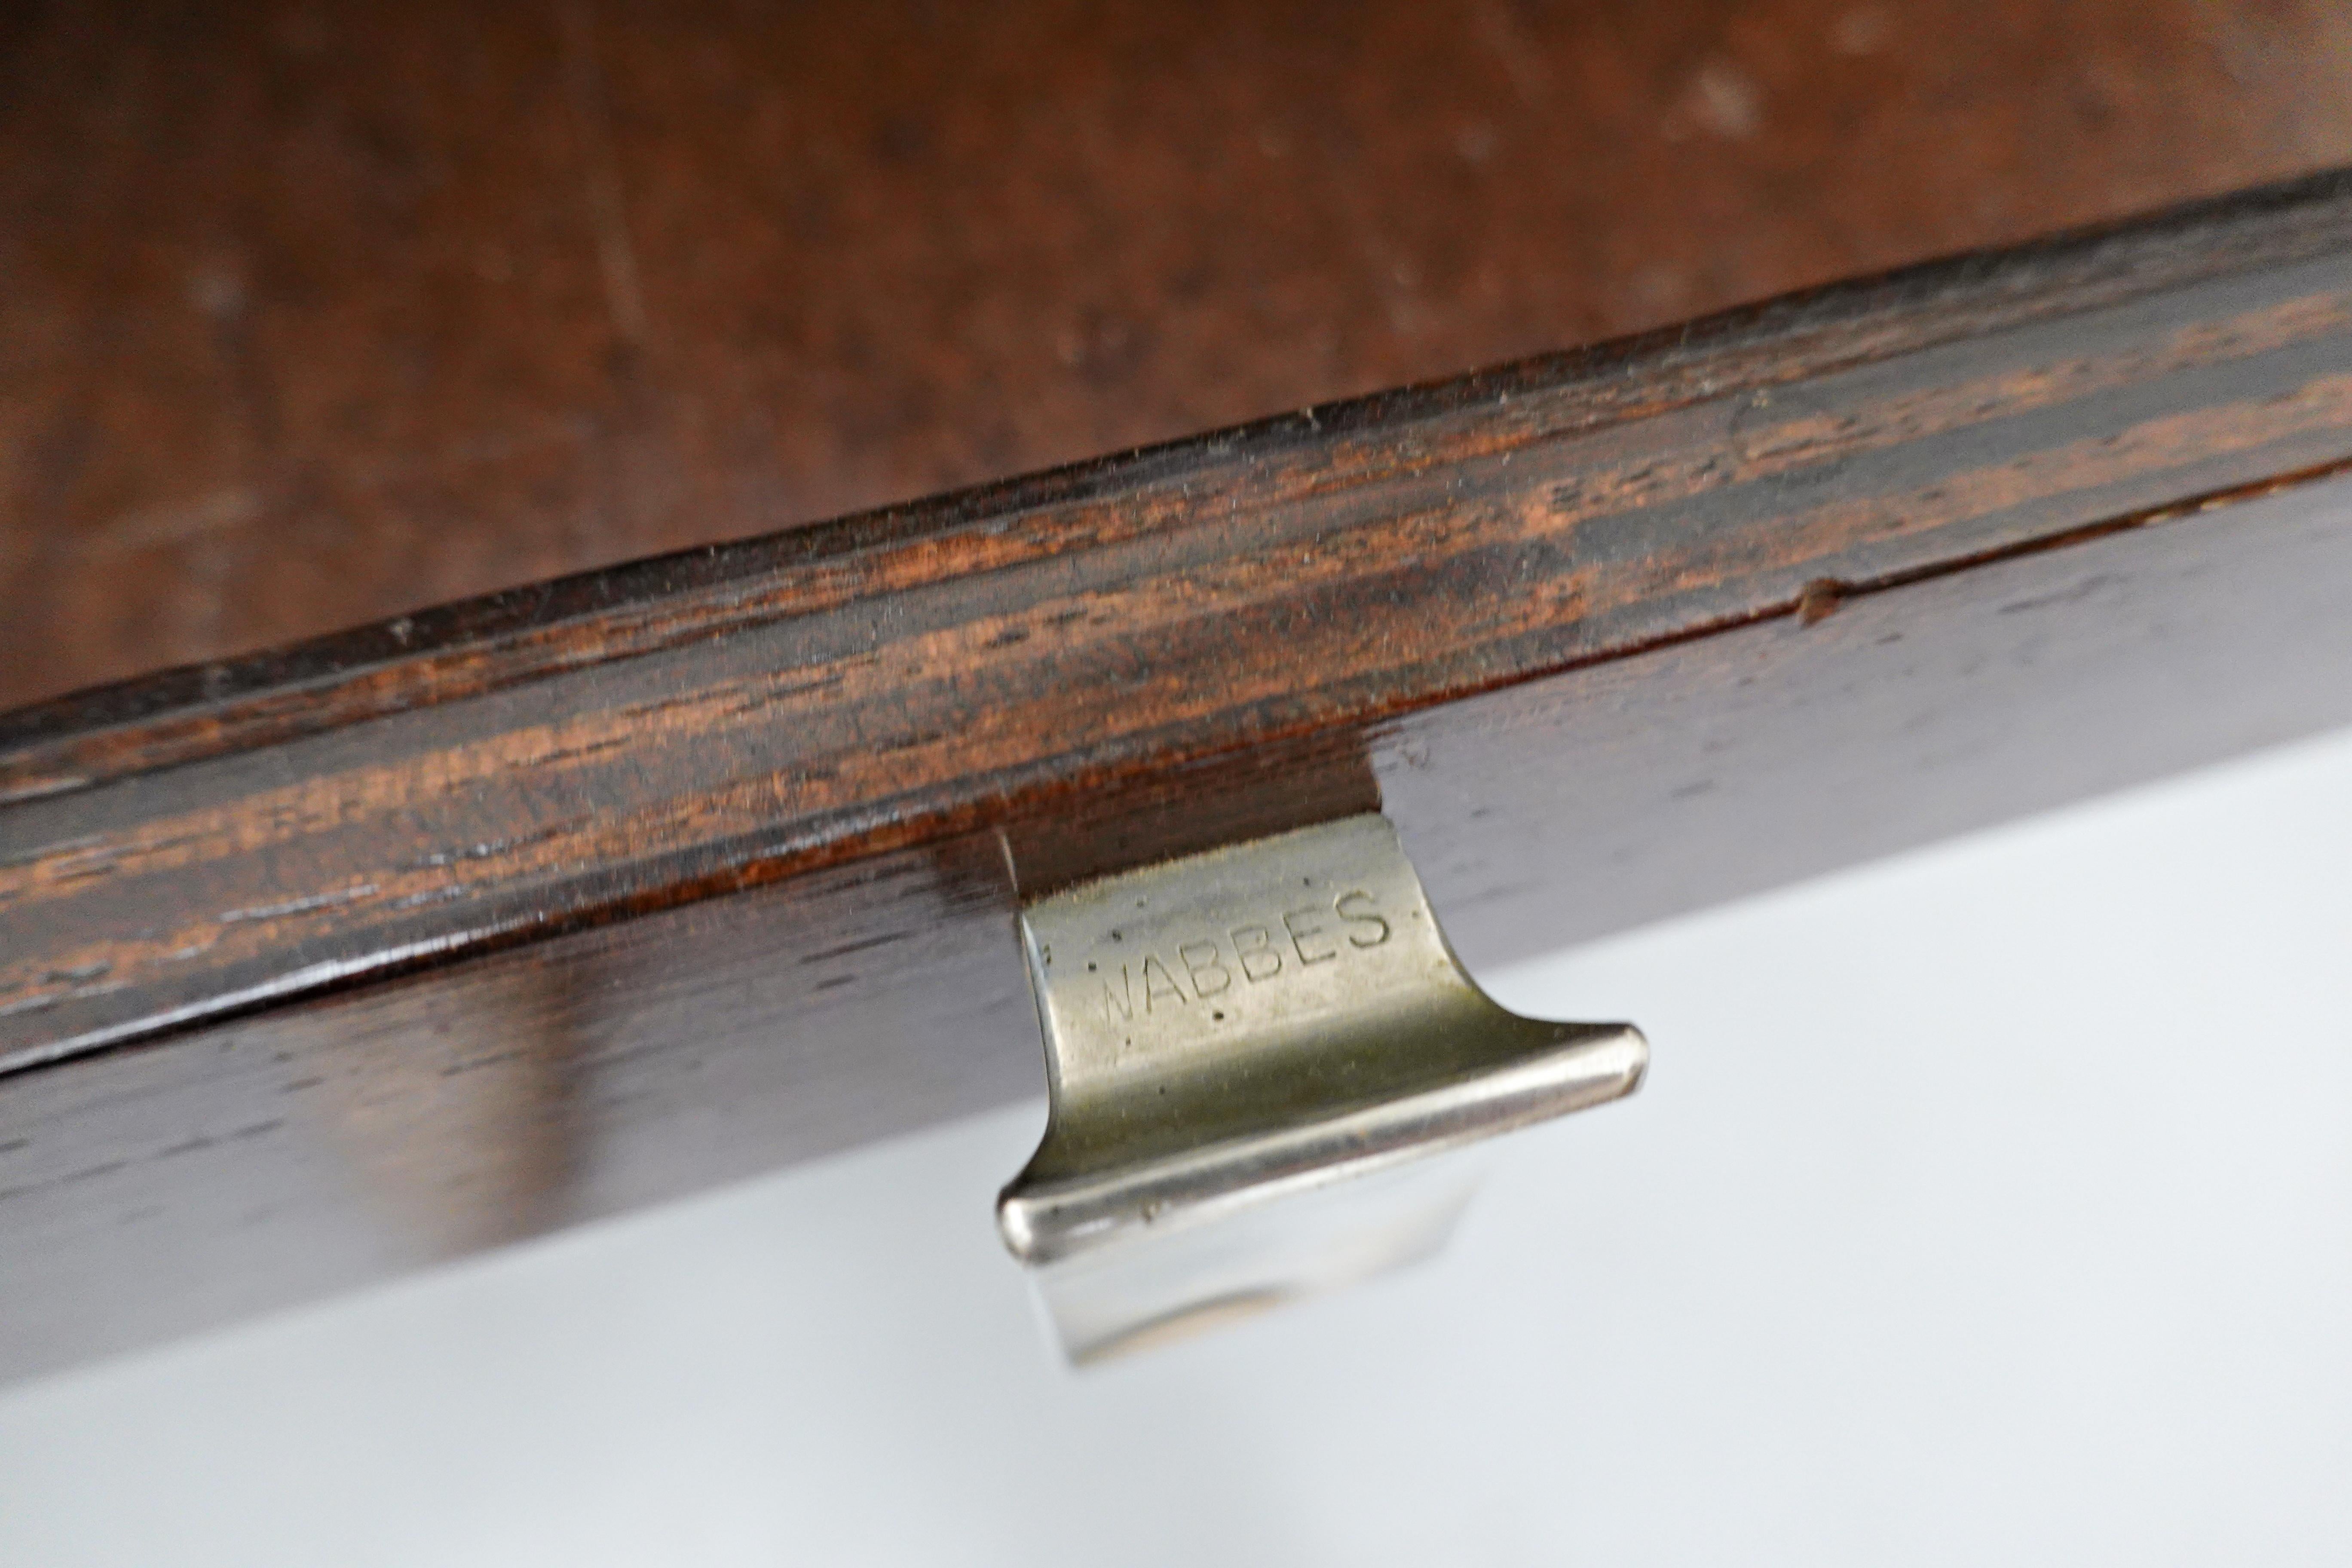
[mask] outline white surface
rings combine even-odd
[[[1036,1107],[959,1126],[406,1285],[0,1396],[0,1562],[12,1565],[1047,1563],[2339,1563],[2352,1560],[2352,739],[2337,738],[1488,977],[1499,997],[1528,1011],[1642,1022],[1656,1054],[1641,1096],[1527,1136],[1506,1154],[1448,1257],[1411,1275],[1080,1377],[1058,1367],[990,1226],[989,1199],[1036,1134]]]

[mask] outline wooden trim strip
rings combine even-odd
[[[1373,721],[1800,608],[1811,584],[1900,581],[2352,458],[2352,175],[2335,174],[2087,236],[1925,267],[1582,353],[1301,415],[909,507],[495,596],[253,658],[92,691],[0,720],[0,1070],[22,1068],[276,998],[961,832],[1059,796],[1241,749]]]

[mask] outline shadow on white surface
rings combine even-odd
[[[2344,1563],[2352,1552],[2352,737],[2334,738],[1486,977],[1498,1000],[1529,1014],[1639,1021],[1656,1051],[1641,1095],[1506,1142],[1453,1250],[1429,1268],[1079,1376],[1063,1369],[992,1230],[991,1198],[1034,1145],[1043,1105],[960,1125],[341,1302],[0,1394],[0,1563],[97,1564],[1374,1563]]]

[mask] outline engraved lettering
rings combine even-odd
[[[1279,973],[1283,966],[1279,952],[1273,945],[1270,927],[1250,925],[1233,929],[1229,933],[1238,963],[1245,978],[1254,983],[1263,981]]]
[[[1105,1016],[1108,1021],[1115,1014],[1119,1019],[1131,1020],[1133,1016],[1133,1001],[1131,983],[1127,964],[1122,963],[1119,968],[1119,986],[1114,991],[1107,975],[1102,980]]]
[[[1220,948],[1213,939],[1180,944],[1178,949],[1179,958],[1186,968],[1195,996],[1205,997],[1222,993],[1231,986],[1231,973],[1220,963]]]
[[[1369,933],[1364,930],[1352,930],[1348,933],[1349,943],[1360,949],[1384,944],[1391,933],[1390,923],[1376,911],[1376,900],[1367,891],[1356,889],[1341,895],[1334,901],[1335,911],[1354,927],[1378,928]]]
[[[1286,912],[1281,919],[1303,966],[1336,958],[1339,953],[1336,943],[1328,949],[1310,952],[1307,943],[1312,939],[1328,936],[1326,929],[1320,922],[1321,910],[1310,907]]]
[[[1178,1005],[1187,1004],[1189,1000],[1182,989],[1156,954],[1148,954],[1143,962],[1141,971],[1144,986],[1144,1003],[1147,1013],[1152,1010],[1156,1001],[1171,996]]]

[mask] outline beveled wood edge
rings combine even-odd
[[[996,834],[982,832],[860,860],[759,889],[81,1058],[0,1083],[0,1250],[40,1265],[0,1273],[0,1381],[279,1308],[1036,1096],[1044,1069],[1013,926],[1017,876]],[[1350,808],[1375,789],[1473,973],[2352,721],[2352,625],[2335,603],[2352,561],[2352,475],[2338,471],[1898,584],[1822,593],[1813,608],[1524,683],[1286,752],[1269,749],[1133,793],[1102,792],[1043,822],[1045,880],[1076,872],[1061,828],[1097,837],[1110,862]]]
[[[625,863],[579,858],[559,884],[529,865],[493,877],[476,866],[401,902],[427,913],[394,921],[341,894],[403,856],[465,859],[457,826],[400,827],[410,839],[289,837],[257,800],[246,826],[310,880],[253,896],[261,863],[141,882],[136,908],[234,930],[242,947],[203,966],[89,964],[44,945],[55,910],[74,918],[83,860],[120,855],[68,790],[40,789],[0,808],[37,847],[0,863],[52,877],[61,895],[16,905],[19,961],[0,1025],[21,1037],[5,1065],[23,1068],[314,992],[606,921],[960,833],[1204,760],[1389,719],[1525,680],[1787,615],[1817,616],[1844,594],[1955,571],[2328,474],[2352,449],[2352,415],[2338,371],[2352,299],[2352,174],[2335,174],[2189,209],[2168,218],[1850,285],[1643,341],[1620,369],[1543,390],[1527,365],[1279,422],[1226,434],[738,547],[748,555],[832,541],[850,566],[778,575],[756,615],[739,583],[684,662],[662,666],[663,696],[720,694],[745,657],[822,673],[865,619],[921,606],[959,630],[1042,610],[1070,569],[1148,573],[1163,607],[1191,592],[1188,560],[1264,561],[1303,540],[1374,539],[1378,549],[1346,588],[1368,612],[1418,554],[1418,518],[1471,518],[1497,504],[1549,508],[1547,576],[1479,574],[1474,603],[1449,587],[1431,603],[1465,624],[1417,623],[1420,659],[1362,679],[1336,646],[1287,701],[1242,701],[1076,743],[1057,719],[1107,660],[1219,662],[1192,622],[1041,641],[929,702],[922,726],[986,718],[1005,680],[1051,674],[1051,689],[1018,695],[1029,728],[884,788],[889,770],[839,790],[782,794],[764,818],[730,822],[719,811],[732,768],[840,761],[799,738],[833,700],[786,710],[761,733],[692,730],[630,740],[648,763],[668,744],[709,752],[692,778],[615,774],[599,809],[698,814],[687,837],[629,843]],[[380,813],[338,773],[363,753],[321,762],[314,742],[377,717],[329,706],[308,736],[246,734],[242,751],[207,712],[190,720],[215,750],[92,802],[127,823],[239,808],[236,761],[297,741],[315,804]],[[1947,472],[1969,482],[2032,461],[2056,473],[2055,500],[2004,521],[1999,499],[1937,501],[1892,553],[1867,525],[1782,542],[1829,499],[1889,506]],[[1574,597],[1585,536],[1559,492],[1651,473],[1658,461],[1718,472],[1701,505],[1643,495],[1602,504],[1618,551],[1611,614],[1591,619]],[[399,710],[417,770],[505,741],[491,708],[440,679],[429,652],[396,668],[425,671],[431,700]],[[1864,438],[1791,459],[1730,453],[1741,416],[1767,404],[1757,377],[1774,382],[1768,431],[1821,423],[1779,387],[1813,377]],[[618,719],[650,650],[615,647],[598,621],[569,669],[527,683],[543,710],[585,701]],[[2218,429],[2222,457],[2168,434],[2109,462],[2083,432],[2153,410]],[[1092,476],[1110,488],[1075,510],[1039,500],[974,521],[955,509]],[[1675,553],[1709,587],[1643,600],[1644,574]],[[1881,413],[1888,378],[1939,412],[1918,425]],[[526,837],[540,785],[509,780],[504,811]],[[1997,395],[1989,417],[1964,389],[1995,370],[2029,383]],[[988,542],[1042,520],[1005,566]],[[2089,394],[2035,381],[2053,371],[2089,377]],[[887,690],[863,698],[872,717],[913,697]],[[698,626],[702,601],[656,603]],[[103,749],[125,735],[100,726],[81,740]],[[305,710],[306,687],[266,699]],[[2139,353],[2160,326],[2163,353]]]
[[[1643,418],[1697,402],[1809,377],[2244,268],[2282,263],[2352,244],[2352,170],[2335,170],[1994,249],[1965,252],[1724,310],[1694,321],[1451,377],[1311,406],[1243,425],[759,536],[657,555],[434,606],[287,645],[82,689],[0,712],[0,806],[210,756],[715,637],[801,613],[789,597],[763,594],[797,567],[914,546],[1036,510],[1229,470],[1302,447],[1401,429],[1472,407],[1535,395],[1582,392],[1587,428]]]

